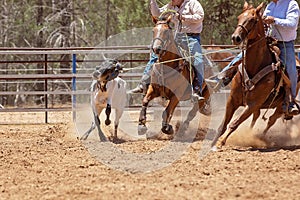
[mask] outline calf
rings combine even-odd
[[[92,93],[91,100],[91,105],[94,117],[94,121],[89,129],[80,139],[87,139],[91,131],[97,127],[99,136],[101,141],[105,141],[107,140],[104,134],[101,129],[99,116],[104,108],[105,108],[106,117],[105,124],[108,125],[111,123],[110,116],[112,108],[115,109],[114,132],[112,136],[113,141],[117,141],[117,131],[120,119],[123,113],[125,107],[126,101],[126,82],[118,76],[121,69],[120,63],[114,60],[109,60],[99,67],[93,73],[93,80],[90,88]]]

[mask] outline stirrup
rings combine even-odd
[[[211,89],[215,92],[219,92],[221,88],[222,86],[223,88],[223,79],[205,79],[205,81],[210,88],[213,88]]]
[[[200,101],[204,101],[205,99],[205,98],[197,93],[193,93],[192,95],[192,99],[195,100]]]
[[[134,94],[143,93],[144,91],[142,86],[140,85],[137,86],[137,87],[127,92],[130,94]]]

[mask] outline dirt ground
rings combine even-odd
[[[177,142],[177,148],[185,144],[186,151],[180,156],[169,163],[166,161],[170,154],[176,154],[178,150],[170,148],[167,153],[160,155],[156,164],[166,162],[165,167],[152,168],[146,165],[154,161],[152,156],[148,160],[141,158],[138,163],[153,170],[146,172],[136,171],[124,168],[115,168],[110,165],[118,154],[115,149],[108,154],[106,148],[114,147],[127,152],[146,155],[153,155],[168,145],[172,146],[170,141],[162,140],[141,140],[129,141],[118,144],[107,143],[103,145],[96,140],[91,140],[84,143],[77,139],[71,113],[61,113],[53,118],[57,121],[48,124],[38,123],[44,118],[36,114],[22,117],[35,121],[28,124],[8,124],[0,125],[0,199],[117,199],[252,199],[300,199],[300,146],[299,119],[294,126],[296,130],[289,134],[285,133],[275,134],[268,139],[273,146],[267,147],[265,142],[259,141],[248,129],[242,129],[239,134],[234,135],[223,149],[200,158],[199,154],[203,145],[203,140],[199,139],[191,143]],[[15,118],[8,113],[1,114],[1,119],[11,123]],[[122,166],[131,166],[132,161],[128,160],[124,154]],[[104,153],[108,162],[104,164],[101,160]],[[86,148],[89,144],[94,148]]]

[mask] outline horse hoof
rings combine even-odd
[[[170,135],[174,133],[173,127],[170,125],[166,125],[162,127],[161,131],[166,134]]]
[[[211,149],[211,151],[216,152],[220,149],[216,146],[213,146]]]
[[[225,144],[225,143],[224,139],[219,139],[216,144],[217,145],[215,145],[217,149],[221,149]]]
[[[111,124],[111,120],[107,119],[105,121],[105,125],[107,126]]]
[[[144,125],[138,125],[138,135],[144,135],[147,131],[147,127]]]

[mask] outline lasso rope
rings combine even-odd
[[[168,9],[164,11],[159,15],[159,19],[161,19],[164,15],[169,13],[174,14],[178,13],[177,12],[177,11],[170,9]]]
[[[232,48],[228,48],[212,51],[200,54],[202,55],[202,56],[211,54],[215,53],[224,52],[228,52],[232,50],[238,49],[238,47],[234,47]],[[178,61],[185,59],[185,60],[189,60],[195,56],[185,56],[187,57],[176,58],[178,59],[173,59],[166,61],[161,62],[157,62],[157,64],[163,64],[171,62]],[[123,67],[122,71],[125,72],[130,71],[134,69],[144,68],[144,66],[140,66],[140,67],[129,68],[125,68],[125,70]]]
[[[225,52],[236,49],[238,49],[238,47],[234,47],[232,48],[228,48],[214,51],[206,52],[208,53],[203,53],[201,54],[202,56],[212,54],[214,53]],[[169,61],[158,62],[159,64],[163,64],[175,61],[177,61],[185,59],[187,60],[192,58],[195,56],[185,56],[187,57],[182,57],[177,59],[167,60]]]

